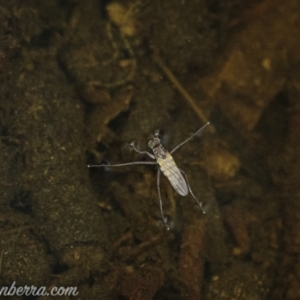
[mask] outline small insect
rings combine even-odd
[[[145,162],[141,162],[141,161],[110,165],[88,165],[89,168],[94,167],[119,167],[131,165],[159,165],[157,176],[157,186],[159,201],[160,211],[163,222],[168,231],[170,228],[168,224],[167,219],[164,215],[161,196],[160,187],[160,179],[161,171],[166,176],[173,187],[181,196],[186,196],[190,191],[190,193],[200,208],[205,213],[202,203],[198,201],[198,200],[192,191],[188,181],[188,177],[184,171],[178,168],[172,156],[173,153],[190,140],[207,126],[210,123],[208,122],[183,142],[178,145],[170,152],[164,149],[161,143],[159,136],[159,131],[155,131],[155,137],[148,142],[148,146],[152,149],[153,155],[147,151],[141,151],[136,148],[133,141],[130,145],[134,150],[140,154],[145,154],[156,161]]]

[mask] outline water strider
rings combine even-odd
[[[132,165],[159,165],[157,176],[157,186],[159,199],[160,211],[164,224],[168,230],[170,229],[168,224],[167,219],[164,215],[163,211],[161,195],[160,190],[160,177],[161,171],[166,176],[173,187],[181,196],[186,196],[190,192],[192,196],[201,209],[205,213],[202,203],[198,201],[198,200],[193,193],[189,184],[188,179],[186,173],[182,170],[178,168],[172,156],[173,153],[190,140],[207,126],[210,123],[208,122],[198,130],[191,136],[183,142],[178,145],[170,152],[164,149],[161,143],[159,136],[159,131],[155,131],[155,137],[149,141],[148,146],[152,149],[153,155],[147,151],[141,151],[136,148],[133,141],[130,145],[134,150],[140,154],[145,154],[156,161],[145,162],[141,162],[141,161],[110,165],[88,165],[89,168],[94,167],[118,167]]]

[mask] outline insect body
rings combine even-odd
[[[170,153],[166,152],[166,157],[165,159],[159,158],[156,159],[157,163],[159,164],[160,168],[163,173],[168,179],[175,190],[182,196],[186,196],[188,193],[188,189],[187,184],[183,176]]]
[[[201,201],[200,203],[193,193],[190,187],[187,176],[184,171],[178,168],[172,156],[172,154],[196,135],[210,123],[207,123],[197,131],[191,136],[183,142],[178,145],[170,152],[164,149],[159,138],[159,132],[155,132],[155,137],[149,141],[148,146],[152,149],[153,155],[147,151],[141,151],[136,148],[133,142],[130,144],[133,149],[140,154],[145,154],[156,161],[146,162],[133,162],[111,165],[88,165],[88,167],[118,167],[132,165],[154,165],[158,164],[159,166],[157,177],[157,186],[159,199],[160,211],[164,224],[169,231],[169,226],[167,222],[167,218],[164,216],[161,197],[160,188],[160,179],[161,171],[166,176],[173,187],[181,196],[187,196],[189,191],[192,196],[201,209],[205,213]]]

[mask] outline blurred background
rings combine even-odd
[[[1,165],[0,178],[0,286],[10,286],[15,281],[17,286],[73,286],[78,288],[79,294],[75,299],[252,299],[300,299],[300,16],[300,2],[296,0],[278,1],[265,0],[245,1],[184,0],[180,1],[136,0],[121,1],[79,0],[15,1],[0,1],[0,78]],[[157,191],[157,166],[131,166],[119,168],[87,168],[87,164],[110,164],[152,160],[131,150],[128,143],[134,141],[139,149],[149,151],[148,142],[155,130],[160,129],[162,145],[170,151],[209,121],[211,125],[173,154],[177,165],[187,173],[192,190],[205,207],[205,215],[196,205],[191,195],[180,197],[165,178],[161,178],[161,192],[164,211],[172,228],[168,231],[162,226]],[[29,299],[39,299],[43,297],[30,295]],[[60,299],[71,299],[67,294]]]

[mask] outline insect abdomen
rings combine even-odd
[[[185,196],[188,194],[188,190],[186,182],[182,175],[173,158],[168,152],[165,159],[159,158],[157,158],[157,161],[160,166],[160,168],[164,175],[166,176],[173,187],[181,196]]]

